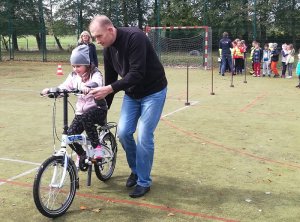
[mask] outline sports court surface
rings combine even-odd
[[[80,187],[70,208],[65,215],[54,220],[64,221],[169,221],[299,221],[300,215],[300,173],[300,127],[299,122],[300,116],[299,89],[294,87],[298,82],[296,78],[290,79],[257,78],[247,75],[247,83],[244,83],[244,76],[236,76],[233,81],[234,87],[230,87],[230,76],[221,77],[215,72],[214,81],[214,89],[215,95],[211,95],[211,72],[192,68],[189,72],[189,98],[190,106],[185,106],[186,98],[186,69],[165,68],[169,82],[167,102],[161,120],[155,134],[156,145],[153,172],[153,185],[150,192],[145,197],[138,199],[132,199],[128,196],[129,190],[123,185],[130,173],[120,144],[115,172],[110,180],[105,183],[98,181],[93,174],[91,187],[86,186],[86,173],[80,172]],[[54,86],[60,83],[72,68],[67,64],[63,64],[64,76],[56,76],[56,63],[2,62],[0,66],[1,70],[0,79],[0,138],[1,142],[0,153],[0,217],[5,221],[52,221],[39,213],[35,207],[32,196],[32,185],[37,167],[53,153],[52,124],[52,108],[53,100],[39,97],[40,90],[48,86]],[[118,93],[108,116],[110,121],[117,121],[123,93]],[[61,133],[61,103],[58,103],[56,124],[58,133]]]

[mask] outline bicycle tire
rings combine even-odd
[[[66,176],[62,187],[57,187],[60,183],[61,177],[63,171],[64,165],[64,156],[53,156],[44,161],[44,162],[39,168],[35,177],[33,187],[33,196],[35,204],[40,213],[47,217],[51,218],[55,218],[60,216],[64,214],[68,209],[71,205],[75,196],[78,185],[76,170],[75,165],[70,161],[73,161],[69,159]]]
[[[96,175],[98,179],[102,181],[106,181],[111,178],[112,175],[114,171],[116,162],[117,154],[117,145],[115,137],[111,132],[108,132],[102,139],[101,143],[103,144],[102,148],[108,150],[108,152],[112,153],[112,156],[102,158],[100,162],[94,164],[95,172]]]

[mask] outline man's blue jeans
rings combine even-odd
[[[231,72],[233,72],[232,61],[232,56],[229,54],[224,54],[226,55],[222,55],[221,66],[221,74],[224,74],[226,70],[226,63],[228,62]]]
[[[160,119],[166,98],[167,88],[166,88],[158,92],[145,97],[141,99],[134,99],[126,95],[124,95],[118,127],[118,135],[120,142],[125,150],[128,164],[132,172],[138,175],[138,179],[137,184],[144,187],[150,187],[152,182],[150,174],[152,167],[154,152],[154,131]],[[137,129],[138,129],[137,134],[137,142],[135,142],[133,135]]]

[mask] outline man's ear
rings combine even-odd
[[[113,33],[113,27],[109,26],[110,27],[107,27],[108,32]]]

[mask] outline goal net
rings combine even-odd
[[[154,47],[156,52],[164,66],[181,67],[185,67],[188,65],[191,67],[201,67],[208,70],[211,66],[212,38],[211,32],[211,28],[206,26],[186,26],[172,27],[174,26],[166,27],[154,27],[146,26],[145,31]]]

